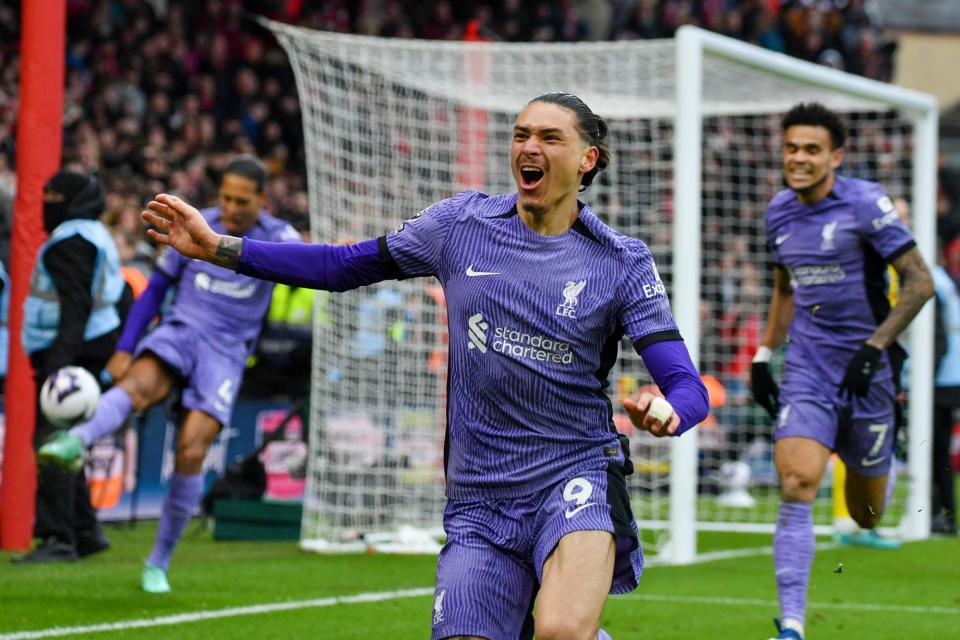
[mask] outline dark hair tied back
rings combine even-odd
[[[598,172],[606,169],[610,162],[610,152],[605,140],[608,133],[608,126],[605,120],[594,112],[577,96],[563,92],[552,92],[537,97],[529,102],[541,102],[559,105],[573,112],[575,116],[578,130],[582,138],[590,144],[598,148],[599,154],[597,161],[593,169],[583,175],[581,182],[581,191],[589,186],[593,181]]]

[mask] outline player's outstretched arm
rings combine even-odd
[[[387,269],[381,257],[379,238],[349,245],[333,245],[268,242],[217,234],[211,229],[198,210],[176,196],[161,194],[148,204],[141,217],[156,228],[148,231],[150,237],[188,257],[204,260],[249,276],[290,285],[333,291],[344,291],[400,276]]]
[[[242,247],[242,239],[229,236],[222,236],[213,231],[196,208],[176,196],[165,194],[160,194],[147,204],[147,209],[141,213],[142,219],[155,227],[146,233],[159,244],[168,245],[185,256],[210,262],[227,268],[236,269]]]

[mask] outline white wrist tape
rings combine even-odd
[[[753,358],[752,362],[757,363],[769,363],[772,357],[773,353],[769,347],[761,345],[757,350]]]

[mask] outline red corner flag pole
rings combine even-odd
[[[59,168],[61,156],[63,96],[64,87],[66,4],[64,0],[31,0],[22,4],[20,78],[20,96],[16,137],[17,190],[14,209],[10,272],[11,287],[9,329],[10,341],[8,375],[6,382],[6,409],[2,475],[0,479],[0,548],[7,550],[23,550],[29,548],[33,530],[36,477],[32,442],[35,423],[35,387],[29,362],[22,348],[20,337],[23,320],[23,303],[29,288],[29,278],[38,250],[44,239],[42,220],[42,186]]]

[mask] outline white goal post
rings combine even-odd
[[[691,27],[683,27],[674,40],[564,44],[469,43],[384,39],[320,32],[264,21],[288,52],[297,82],[305,130],[313,240],[335,242],[380,236],[432,202],[469,187],[497,194],[515,189],[506,159],[513,120],[530,98],[558,89],[577,94],[609,123],[613,162],[583,196],[610,225],[649,244],[671,293],[673,310],[690,351],[713,382],[709,423],[677,440],[658,440],[633,430],[618,401],[651,381],[627,340],[609,377],[615,426],[629,434],[637,472],[627,480],[645,546],[666,562],[683,563],[696,559],[698,530],[772,531],[776,510],[775,478],[771,479],[769,421],[749,401],[741,362],[769,298],[769,270],[762,230],[762,209],[780,186],[779,117],[796,102],[816,100],[844,114],[852,131],[844,170],[880,182],[912,205],[915,237],[923,256],[933,257],[937,110],[931,97],[810,64]],[[443,294],[436,282],[416,278],[329,296],[328,323],[315,325],[309,464],[301,545],[314,550],[436,550],[442,515],[447,340]],[[912,540],[929,534],[932,313],[928,306],[915,321],[910,336],[909,466],[896,508],[884,522]],[[754,495],[739,504],[723,501],[735,469]],[[814,512],[819,531],[830,529],[821,498]]]

